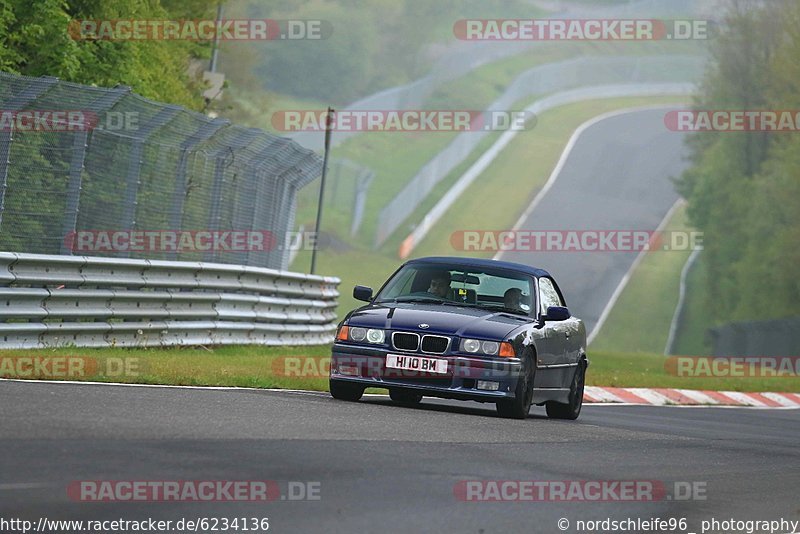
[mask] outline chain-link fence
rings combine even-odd
[[[489,106],[488,110],[506,111],[525,98],[581,87],[600,87],[606,84],[688,82],[698,80],[703,71],[705,59],[701,56],[596,56],[583,56],[576,58],[540,66],[521,73],[502,96]],[[461,133],[443,150],[422,167],[409,182],[379,213],[375,240],[375,247],[382,245],[397,228],[401,226],[438,183],[467,158],[483,139],[492,133],[489,129]]]
[[[107,89],[79,85],[50,78],[32,78],[0,72],[0,251],[127,257],[218,262],[286,269],[289,255],[284,243],[294,224],[296,191],[321,174],[322,158],[292,141],[173,106],[150,101],[133,93],[126,87]]]

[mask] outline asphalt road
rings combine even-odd
[[[701,519],[800,519],[797,489],[800,484],[800,410],[776,410],[619,406],[587,406],[578,422],[550,421],[537,406],[526,421],[499,419],[490,405],[427,400],[420,408],[395,407],[384,397],[369,397],[357,404],[335,401],[326,395],[242,390],[235,391],[11,382],[2,381],[0,393],[0,518],[105,519],[269,517],[270,532],[561,532],[555,525],[561,517],[572,523],[565,532],[577,532],[575,522],[608,518],[688,518],[688,532],[699,532]],[[255,503],[141,502],[91,503],[70,501],[65,490],[70,482],[85,480],[275,480],[287,495],[288,482],[319,482],[320,500]],[[516,480],[571,481],[626,480],[659,481],[674,495],[674,481],[700,483],[705,500],[662,499],[652,502],[464,502],[455,498],[454,487],[464,480]]]
[[[663,117],[668,108],[627,112],[599,121],[586,129],[578,139],[555,182],[518,230],[583,230],[608,231],[619,230],[654,231],[679,197],[670,178],[679,176],[687,165],[683,134],[670,131],[664,126]],[[639,251],[548,251],[544,252],[510,251],[503,254],[502,259],[541,267],[553,274],[564,294],[571,311],[585,322],[588,333],[592,330],[617,286],[637,257]]]

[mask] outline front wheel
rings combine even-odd
[[[526,362],[518,380],[514,399],[506,399],[496,402],[496,408],[498,413],[501,417],[519,419],[525,419],[529,412],[533,397],[534,377],[533,360],[529,358]]]
[[[560,419],[573,420],[577,419],[581,411],[583,401],[584,391],[585,373],[586,365],[583,360],[578,365],[571,385],[568,404],[559,403],[552,401],[546,402],[546,411],[549,418]]]
[[[362,397],[365,387],[360,385],[337,380],[331,379],[329,381],[329,390],[332,397],[338,400],[350,401],[352,402],[357,401]]]

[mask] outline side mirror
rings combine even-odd
[[[555,306],[551,306],[547,308],[547,313],[544,319],[552,321],[563,321],[569,319],[571,315],[567,307]]]
[[[353,290],[353,297],[357,300],[361,301],[370,302],[372,298],[373,289],[369,287],[364,286],[356,285]]]

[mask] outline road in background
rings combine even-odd
[[[800,411],[744,409],[619,406],[586,406],[579,422],[546,420],[543,408],[533,408],[531,418],[521,421],[497,418],[493,405],[426,400],[420,408],[396,408],[384,397],[370,397],[359,403],[338,402],[326,395],[248,390],[232,391],[43,383],[0,382],[0,473],[0,516],[33,519],[120,519],[223,517],[270,517],[270,532],[506,532],[555,533],[558,519],[568,518],[574,530],[575,521],[614,518],[688,517],[690,532],[699,532],[701,519],[798,519],[796,489],[800,480],[797,444],[800,439]],[[84,503],[68,500],[66,486],[76,480],[261,480],[321,482],[321,500],[308,502],[218,503]],[[462,480],[637,480],[705,483],[706,500],[642,502],[461,502],[454,496],[454,488]]]
[[[664,123],[664,115],[671,107],[632,110],[603,119],[586,128],[577,140],[555,181],[517,230],[591,230],[600,231],[621,230],[654,231],[679,197],[670,178],[679,176],[687,166],[683,134],[668,130]],[[584,320],[588,333],[592,330],[621,280],[637,257],[639,251],[590,251],[586,252],[566,251],[533,252],[529,251],[509,251],[502,254],[502,259],[535,266],[548,270],[558,282],[572,313]]]

